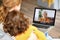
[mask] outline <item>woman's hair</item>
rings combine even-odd
[[[3,0],[3,4],[6,8],[7,7],[11,8],[17,5],[21,4],[22,0]]]
[[[10,34],[12,36],[16,36],[17,35],[25,32],[29,26],[29,22],[28,18],[25,18],[23,13],[22,13],[15,11],[11,11],[13,12],[8,12],[8,13],[5,19],[3,28],[5,32]]]
[[[0,23],[3,22],[4,22],[4,20],[7,14],[8,10],[7,11],[5,7],[1,5],[0,8]]]
[[[0,0],[0,7],[2,4],[2,0]]]
[[[1,2],[0,9],[0,24],[2,21],[3,23],[7,14],[8,10],[17,5],[21,4],[22,0],[1,0],[2,4]]]

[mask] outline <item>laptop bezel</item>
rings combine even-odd
[[[46,26],[54,26],[55,25],[56,13],[56,9],[52,9],[46,8],[41,8],[35,7],[34,12],[33,19],[33,23],[36,23],[41,25],[45,25],[45,24],[41,24],[40,22],[36,21],[34,21],[35,17],[35,13],[36,9],[43,9],[50,10],[54,10],[55,11],[54,20],[54,24],[52,25],[47,25],[47,23]]]

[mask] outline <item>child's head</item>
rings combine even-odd
[[[23,14],[19,12],[15,11],[11,11],[13,12],[8,12],[8,13],[5,19],[4,23],[4,27],[3,28],[5,32],[10,34],[11,36],[15,36],[22,33],[26,31],[29,26],[29,22],[27,18],[25,18]]]

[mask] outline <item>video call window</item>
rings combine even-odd
[[[40,24],[53,25],[54,25],[55,15],[55,10],[42,9],[37,9],[36,8],[35,13],[34,21],[41,23]]]

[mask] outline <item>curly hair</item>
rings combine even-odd
[[[11,11],[13,12],[8,12],[8,13],[5,19],[3,28],[5,32],[10,34],[12,36],[16,36],[17,35],[25,32],[29,26],[29,22],[28,18],[25,18],[23,13],[22,13],[15,11]]]
[[[4,22],[4,20],[8,12],[8,10],[6,10],[6,8],[2,6],[0,6],[0,23],[3,22]]]

